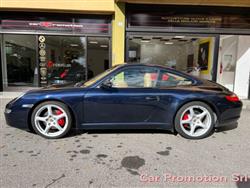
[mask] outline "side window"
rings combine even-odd
[[[192,83],[192,81],[184,77],[171,73],[167,72],[168,71],[161,70],[160,73],[159,78],[157,83],[157,87],[170,87],[184,85],[191,85]]]
[[[158,77],[158,73],[157,69],[148,67],[144,68],[145,67],[135,67],[131,68],[128,68],[124,70],[123,70],[111,78],[110,81],[111,82],[113,87],[118,88],[151,88],[156,86],[156,82]]]

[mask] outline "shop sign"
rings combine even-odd
[[[40,70],[39,68],[40,72],[40,82],[41,86],[43,86],[47,85],[47,72],[48,72],[47,68],[46,63],[44,63],[46,60],[46,46],[45,42],[46,40],[45,36],[41,35],[38,38],[38,42],[39,50],[38,48],[39,54],[39,60],[40,60],[39,64]]]
[[[46,57],[42,57],[40,56],[39,58],[40,62],[45,62],[46,61]]]
[[[19,20],[14,20],[2,19],[0,25],[2,29],[16,29],[23,30],[48,31],[59,31],[63,32],[84,33],[109,33],[109,24],[107,23],[94,23],[96,22],[90,23],[79,23],[67,22],[47,21],[39,21]],[[39,42],[44,42],[44,37],[40,35],[41,39],[39,37]]]
[[[222,21],[222,17],[216,16],[205,17],[189,16],[171,16],[163,16],[159,19],[163,20],[169,24],[178,24],[176,23],[183,24],[220,24]]]
[[[57,63],[56,63],[52,65],[54,66],[52,67],[59,67],[66,68],[70,68],[71,66],[71,64]]]
[[[127,16],[127,21],[128,27],[176,27],[211,28],[225,28],[250,29],[250,11],[245,9],[234,9],[230,10],[207,7],[203,7],[193,6],[192,7],[186,6],[159,6],[154,8],[150,7],[130,6],[132,7],[128,7]]]
[[[40,44],[38,45],[40,45],[44,44],[45,40],[45,36],[39,36],[39,39],[38,37]],[[40,48],[41,48],[41,47],[40,46]]]

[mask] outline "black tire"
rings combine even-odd
[[[182,106],[178,111],[175,117],[175,121],[174,122],[175,126],[175,130],[183,137],[189,139],[200,139],[205,138],[212,134],[212,133],[214,129],[215,123],[215,119],[213,110],[206,104],[202,102],[198,101],[193,101],[195,102],[190,102]],[[211,124],[209,129],[203,135],[199,136],[191,136],[187,134],[182,130],[180,122],[182,117],[181,117],[184,112],[187,108],[191,107],[192,106],[200,106],[207,109],[211,116]]]
[[[41,136],[48,139],[56,139],[64,137],[70,130],[72,126],[72,119],[70,111],[67,106],[63,103],[56,101],[48,101],[44,102],[35,107],[32,113],[31,118],[31,124],[35,132]],[[56,105],[63,109],[65,112],[68,118],[68,125],[67,127],[60,135],[51,137],[52,136],[47,136],[41,133],[38,129],[35,124],[35,115],[39,109],[46,105]]]

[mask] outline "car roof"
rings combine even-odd
[[[132,67],[137,66],[148,67],[152,67],[165,69],[171,71],[169,72],[173,72],[186,75],[187,76],[194,77],[184,72],[176,70],[176,69],[168,67],[163,65],[156,64],[152,64],[146,63],[148,64],[142,63],[123,63],[125,64],[114,65],[120,68],[125,67]]]
[[[123,64],[119,64],[120,67],[136,66],[141,66],[154,67],[167,69],[171,70],[176,71],[175,69],[167,67],[167,66],[155,64],[153,64],[149,63],[151,64],[146,63],[148,64],[142,63],[125,63]]]

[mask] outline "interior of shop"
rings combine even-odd
[[[182,71],[198,76],[208,79],[212,78],[211,70],[212,70],[214,50],[214,45],[215,41],[214,37],[185,36],[152,36],[129,36],[128,48],[129,48],[128,52],[127,57],[129,63],[149,63],[162,65]]]
[[[110,67],[109,56],[109,38],[103,37],[88,37],[88,48],[87,65],[89,72],[87,80],[103,72],[109,68]]]
[[[47,69],[47,76],[48,84],[62,84],[75,81],[80,81],[85,79],[86,73],[86,37],[76,37],[54,36],[45,36],[44,47],[46,55],[45,62]],[[44,75],[46,78],[46,74],[40,70],[41,78]],[[41,58],[43,54],[39,53]],[[40,48],[40,52],[43,50]],[[44,43],[40,43],[40,45],[42,44]]]
[[[37,86],[38,83],[34,76],[36,67],[36,43],[35,36],[31,35],[9,35],[5,34],[3,38],[4,43],[5,61],[2,65],[3,70],[7,70],[8,71],[3,71],[3,83],[4,87],[8,87],[6,86],[13,87],[24,86],[28,87]]]
[[[51,36],[45,35],[41,37],[41,42],[38,35],[25,35],[3,34],[4,50],[4,60],[2,64],[3,71],[3,85],[5,91],[19,90],[18,88],[25,90],[29,89],[32,87],[39,87],[41,81],[46,80],[47,85],[54,84],[74,83],[87,80],[109,68],[109,37],[95,37],[61,36]]]

